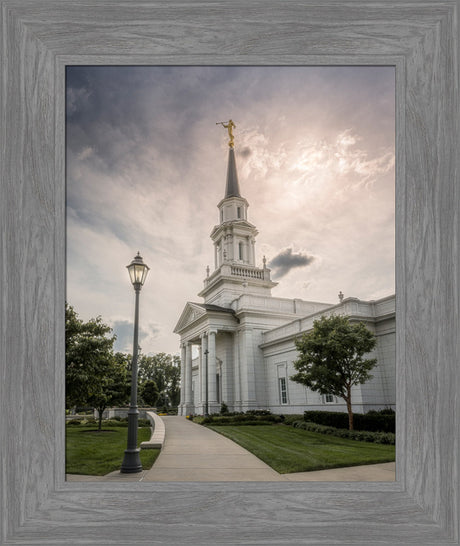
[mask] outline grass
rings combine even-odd
[[[110,427],[98,433],[96,425],[66,426],[66,473],[101,476],[120,469],[127,444],[127,427]],[[143,469],[150,469],[159,454],[159,449],[140,450],[140,457]],[[152,430],[148,427],[138,428],[138,443],[148,440]]]
[[[277,425],[243,426],[208,426],[213,430],[227,437],[252,453],[280,473],[290,473],[389,462],[395,460],[395,446],[369,443],[335,437],[294,428],[290,426],[275,424]]]

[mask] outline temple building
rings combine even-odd
[[[223,402],[232,411],[246,411],[252,409],[268,409],[278,414],[301,413],[306,409],[346,411],[345,401],[330,395],[321,395],[289,379],[296,372],[292,364],[299,356],[293,340],[312,329],[314,320],[324,315],[338,314],[348,316],[351,321],[362,321],[377,337],[376,347],[369,357],[378,359],[372,372],[373,378],[365,384],[353,387],[353,411],[360,412],[383,408],[395,408],[395,295],[376,300],[365,301],[339,294],[339,302],[335,304],[273,297],[270,290],[278,284],[271,280],[265,257],[260,267],[256,265],[255,245],[258,231],[248,218],[248,202],[241,194],[238,180],[232,130],[234,125],[231,119],[226,127],[230,135],[227,175],[224,196],[218,204],[219,222],[212,230],[210,236],[214,246],[214,270],[211,274],[208,267],[203,289],[198,294],[203,302],[187,302],[174,331],[180,336],[181,356],[181,394],[179,415],[218,413]]]

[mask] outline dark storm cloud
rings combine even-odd
[[[219,115],[217,106],[230,91],[224,87],[228,78],[227,69],[210,71],[208,67],[114,67],[70,67],[67,71],[67,150],[76,156],[89,147],[94,151],[91,161],[99,170],[108,173],[115,173],[142,159],[146,153],[155,160],[172,154],[175,158],[176,169],[185,171],[190,167],[185,162],[188,150],[197,148],[196,123],[205,118],[210,101],[203,101],[203,86],[212,85],[217,88],[211,102],[215,101],[215,116]],[[210,132],[213,125],[209,122]]]
[[[249,157],[252,153],[251,149],[249,147],[245,147],[238,151],[238,155],[244,158],[245,158]]]
[[[281,278],[291,271],[292,269],[306,266],[312,263],[315,258],[306,254],[301,252],[293,253],[292,248],[288,248],[283,250],[269,262],[269,266],[273,271],[275,278]]]

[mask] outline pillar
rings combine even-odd
[[[184,403],[185,409],[185,414],[187,415],[193,412],[192,387],[192,344],[189,342],[187,342],[185,350],[185,399]]]
[[[186,357],[185,350],[185,343],[181,343],[180,348],[181,346],[181,365],[180,388],[180,394],[179,415],[185,415],[184,407],[185,399],[185,361]]]
[[[241,411],[241,392],[240,369],[240,354],[239,341],[240,333],[237,329],[234,334],[233,341],[233,351],[234,373],[234,402],[233,411]]]
[[[201,337],[202,346],[201,355],[201,373],[200,377],[201,389],[201,402],[202,414],[204,415],[205,411],[206,395],[206,355],[205,353],[208,347],[208,339],[206,334],[202,334]]]
[[[216,331],[210,330],[208,333],[208,352],[209,350],[208,359],[208,389],[209,409],[209,413],[217,413],[220,409],[217,400],[216,377],[217,370],[216,361]]]

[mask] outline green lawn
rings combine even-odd
[[[208,426],[213,430],[229,438],[251,452],[274,469],[280,473],[287,473],[309,471],[395,461],[395,446],[355,441],[307,431],[284,425],[256,425],[254,426]]]
[[[98,433],[96,425],[66,426],[66,473],[71,474],[97,475],[99,476],[107,474],[120,468],[127,445],[127,427],[110,427]],[[140,450],[141,463],[144,469],[150,469],[159,454],[159,449]],[[151,431],[149,427],[138,428],[138,443],[150,439]]]

